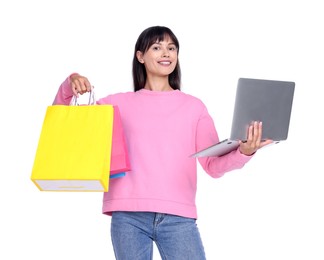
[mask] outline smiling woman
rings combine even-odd
[[[180,67],[178,59],[179,47],[179,43],[176,37],[169,28],[156,27],[152,27],[143,31],[137,41],[135,48],[136,51],[133,60],[133,74],[134,90],[136,91],[143,88],[151,90],[156,90],[160,91],[180,89]],[[167,77],[167,81],[162,80],[163,84],[157,85],[157,80],[153,83],[150,79],[157,79],[158,76],[162,79]]]
[[[323,84],[324,38],[322,34],[324,21],[322,2],[317,0],[301,1],[288,0],[260,1],[254,0],[204,1],[135,1],[131,0],[119,1],[62,1],[17,0],[13,1],[0,1],[0,24],[1,29],[0,58],[2,95],[1,106],[1,159],[0,168],[2,185],[0,190],[1,204],[0,238],[2,242],[0,259],[63,259],[115,259],[109,236],[111,218],[101,214],[102,193],[41,193],[29,179],[46,107],[51,104],[61,82],[72,71],[88,77],[95,88],[97,98],[122,91],[133,91],[132,62],[136,39],[146,27],[160,24],[169,26],[181,42],[178,57],[181,67],[181,91],[196,96],[203,101],[214,120],[220,137],[227,134],[231,123],[237,78],[242,77],[293,79],[297,85],[294,101],[288,142],[258,151],[253,159],[241,169],[226,174],[215,181],[197,164],[197,194],[195,203],[199,209],[197,223],[202,238],[207,259],[247,259],[251,260],[270,259],[300,259],[323,260],[324,222],[323,200],[324,196],[323,153],[319,151],[318,141],[300,141],[305,137],[321,137],[324,130],[320,123],[323,116]],[[129,129],[127,140],[128,147],[144,146],[157,157],[156,168],[163,167],[166,171],[160,176],[150,169],[126,173],[133,181],[132,186],[120,186],[125,193],[120,196],[120,204],[130,191],[135,199],[142,195],[139,184],[153,196],[162,188],[170,192],[170,202],[181,199],[173,192],[176,185],[185,185],[189,178],[177,171],[166,188],[164,181],[173,162],[180,162],[178,153],[169,161],[165,161],[162,155],[188,143],[184,136],[194,128],[188,127],[184,132],[180,126],[193,111],[179,108],[172,111],[171,102],[160,103],[169,96],[154,96],[155,91],[136,92],[138,97],[146,96],[152,107],[144,107],[140,102],[133,108],[133,119],[123,110],[123,125]],[[155,148],[163,134],[177,137],[179,141],[164,140],[164,146]],[[132,160],[146,160],[145,154],[132,154]],[[145,131],[141,140],[135,140],[132,132]],[[174,124],[168,126],[159,124],[171,110],[167,118]],[[150,125],[141,126],[140,117],[152,120]],[[159,115],[153,112],[156,106],[164,106]],[[88,103],[88,95],[82,95],[79,100]],[[152,174],[160,184],[161,188],[150,179]],[[153,260],[160,259],[155,249]],[[140,175],[145,175],[141,183],[136,177]],[[122,180],[113,180],[113,186],[117,185]]]
[[[104,193],[103,208],[103,213],[112,216],[111,223],[111,235],[116,259],[150,259],[155,242],[163,259],[206,259],[203,245],[196,222],[197,212],[195,201],[197,185],[197,161],[211,177],[217,178],[232,170],[241,168],[251,159],[253,154],[264,145],[261,141],[262,125],[257,123],[249,128],[247,142],[241,142],[237,149],[221,157],[206,157],[197,159],[188,156],[199,150],[218,142],[218,135],[213,121],[204,104],[200,99],[180,91],[181,81],[181,72],[178,58],[179,48],[179,43],[177,38],[169,28],[161,26],[154,26],[148,28],[141,33],[135,45],[133,60],[133,76],[134,92],[128,92],[112,94],[98,100],[97,104],[111,104],[119,107],[128,147],[131,165],[131,171],[125,177],[111,180],[109,192]],[[54,104],[69,104],[72,96],[82,94],[91,90],[91,85],[87,77],[74,73],[61,85],[55,99]]]
[[[160,77],[164,77],[172,74],[177,64],[177,57],[178,49],[170,38],[171,37],[167,37],[166,39],[159,42],[158,41],[146,50],[146,52],[137,51],[136,56],[139,62],[145,66],[146,73],[148,79],[152,78]],[[144,88],[150,90],[162,91],[166,91],[174,89],[169,83],[165,85],[155,85],[147,79]]]

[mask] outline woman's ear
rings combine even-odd
[[[143,57],[143,53],[141,51],[137,51],[136,54],[136,56],[139,62],[143,64],[144,62]]]

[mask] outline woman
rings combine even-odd
[[[195,201],[197,181],[197,160],[190,155],[219,141],[213,121],[202,101],[197,98],[180,91],[181,81],[181,72],[178,58],[179,50],[179,43],[175,35],[168,27],[155,26],[146,29],[140,35],[135,46],[133,61],[133,74],[134,92],[117,93],[98,100],[97,104],[111,104],[119,107],[127,142],[132,170],[124,177],[111,180],[109,192],[104,194],[103,213],[112,216],[111,223],[111,236],[116,259],[153,259],[153,240],[158,248],[162,259],[206,259],[204,249],[196,223],[197,215]],[[211,176],[215,178],[221,177],[226,172],[243,167],[257,150],[272,141],[261,142],[262,128],[262,122],[256,122],[248,128],[247,142],[241,142],[237,150],[221,157],[214,157],[198,158],[199,162],[205,171]],[[55,98],[54,104],[69,104],[73,95],[83,94],[91,90],[91,84],[87,78],[75,73],[68,77],[61,86]]]

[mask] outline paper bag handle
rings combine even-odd
[[[89,98],[88,105],[95,105],[96,103],[95,95],[93,87],[91,87],[91,91],[89,93]],[[78,106],[79,105],[77,101],[78,97],[77,97],[74,95],[73,95],[71,100],[70,105],[74,106]]]

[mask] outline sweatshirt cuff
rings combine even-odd
[[[246,155],[240,152],[240,151],[238,147],[237,150],[236,149],[235,153],[238,159],[239,157],[242,162],[247,162],[251,159],[253,158],[256,153],[255,151],[252,155]]]
[[[73,74],[70,75],[70,76],[66,78],[64,82],[61,84],[54,100],[53,105],[69,105],[72,98],[73,94],[72,90],[70,86],[70,78]]]

